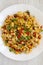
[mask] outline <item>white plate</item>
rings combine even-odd
[[[15,13],[19,11],[24,11],[29,10],[30,11],[32,15],[36,16],[36,17],[40,23],[41,24],[43,24],[43,13],[42,13],[37,9],[34,7],[30,5],[23,4],[19,4],[17,5],[13,5],[5,9],[1,12],[0,13],[0,26],[2,26],[3,22],[8,14],[9,15],[10,15]],[[40,45],[39,45],[35,48],[33,49],[31,53],[27,54],[19,54],[17,55],[11,52],[9,52],[9,50],[6,46],[5,47],[1,37],[0,35],[0,52],[7,57],[14,60],[22,61],[29,60],[35,57],[40,54],[43,50],[43,39],[41,39]],[[0,32],[0,34],[1,34],[1,33]]]

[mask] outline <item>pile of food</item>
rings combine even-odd
[[[38,23],[35,17],[31,15],[29,11],[21,12],[22,11],[18,12],[17,13],[12,15],[8,15],[5,21],[4,22],[3,26],[2,27],[2,38],[6,46],[8,46],[10,51],[12,51],[17,54],[22,53],[29,53],[33,47],[36,47],[38,45],[41,38],[41,36],[40,32],[43,31],[42,28],[42,26],[38,24]]]

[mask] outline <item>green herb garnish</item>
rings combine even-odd
[[[8,43],[8,40],[5,40],[5,43]]]
[[[24,26],[24,31],[27,32],[31,32],[30,28],[27,28],[24,23],[23,28]]]
[[[14,29],[17,29],[18,27],[18,25],[14,25]]]
[[[16,19],[18,18],[14,18],[10,20],[13,22],[18,20]]]
[[[13,48],[9,47],[9,51],[12,52],[12,50],[15,54],[16,52]]]
[[[9,39],[5,40],[5,45],[7,45],[8,41],[8,40]]]
[[[9,51],[11,52],[12,50],[10,47]]]
[[[21,41],[24,40],[22,41],[26,40],[30,40],[32,38],[29,36],[25,36],[27,37],[21,36],[19,40]]]
[[[43,32],[43,30],[40,31]]]
[[[32,31],[28,28],[25,28],[24,31],[26,32],[30,32]]]
[[[8,32],[9,31],[11,30],[11,26],[9,24],[7,27]]]
[[[20,41],[25,40],[25,38],[26,37],[22,36],[20,37]]]
[[[26,36],[25,38],[26,40],[30,40],[32,38],[30,36]]]

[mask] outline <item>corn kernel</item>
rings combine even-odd
[[[22,35],[25,37],[28,35],[25,33]]]
[[[14,27],[14,23],[12,21],[11,26]]]
[[[18,27],[18,31],[19,30],[22,28]]]

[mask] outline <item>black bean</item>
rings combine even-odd
[[[30,15],[30,13],[27,9],[26,13],[29,15]]]
[[[15,19],[17,17],[19,16],[16,14],[14,14]]]

